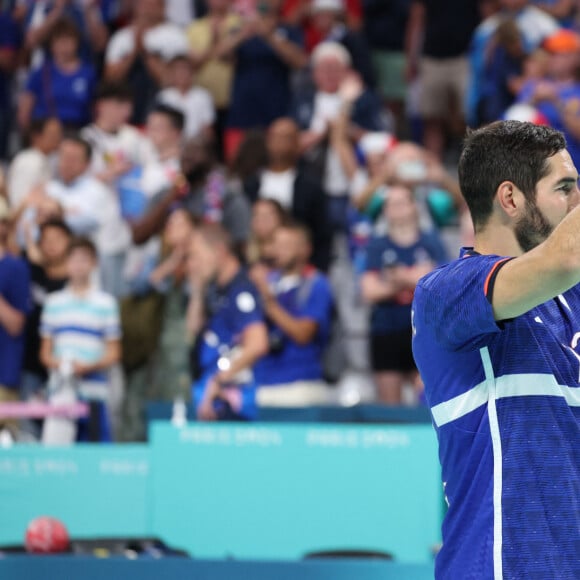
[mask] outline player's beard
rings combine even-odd
[[[534,201],[529,201],[526,207],[526,211],[523,217],[516,223],[515,230],[515,235],[518,242],[523,251],[527,252],[534,248],[544,241],[552,232],[554,228],[542,213]]]

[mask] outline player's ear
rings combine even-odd
[[[525,197],[516,185],[509,181],[503,181],[498,187],[496,194],[496,203],[502,211],[504,215],[510,218],[516,218],[525,205]]]

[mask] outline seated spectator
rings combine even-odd
[[[545,40],[544,47],[549,54],[548,73],[544,78],[528,81],[522,88],[516,100],[520,103],[527,103],[536,108],[547,120],[550,125],[564,133],[567,141],[567,148],[575,164],[580,165],[580,79],[578,74],[580,43],[580,35],[568,30],[561,30]]]
[[[244,182],[244,190],[252,204],[258,199],[274,199],[292,216],[309,227],[314,237],[314,250],[313,263],[324,272],[328,269],[330,260],[330,242],[331,234],[327,218],[327,211],[324,193],[316,181],[310,178],[300,165],[300,134],[297,124],[290,119],[283,118],[273,122],[268,131],[267,138],[268,166]]]
[[[421,232],[417,207],[411,190],[405,187],[398,186],[390,188],[384,204],[385,219],[388,225],[388,234],[374,239],[368,247],[366,270],[361,280],[361,290],[363,299],[372,306],[370,335],[371,349],[371,361],[379,401],[392,405],[402,404],[402,393],[405,380],[413,383],[418,379],[411,348],[412,327],[411,316],[411,305],[415,287],[419,279],[438,265],[446,261],[445,251],[439,239],[434,233],[426,234]]]
[[[308,230],[302,226],[289,224],[279,227],[274,236],[274,253],[276,270],[269,275],[267,267],[260,265],[254,266],[250,275],[260,293],[269,329],[269,353],[256,364],[255,372],[258,388],[257,398],[259,406],[275,406],[292,407],[327,403],[328,398],[327,388],[323,380],[322,355],[329,338],[333,309],[332,292],[327,278],[308,265],[312,247]]]
[[[347,27],[343,21],[346,9],[345,0],[312,0],[310,9],[313,36],[318,37],[318,42],[335,42],[344,46],[349,53],[353,68],[362,78],[366,86],[375,87],[375,75],[373,70],[369,47],[365,38],[358,30]]]
[[[9,138],[13,125],[13,112],[12,83],[17,66],[18,58],[18,52],[21,46],[21,37],[19,27],[12,14],[5,10],[0,10],[0,160],[4,160],[8,158],[8,153]]]
[[[116,32],[111,38],[106,51],[104,76],[106,80],[117,81],[126,81],[133,87],[138,87],[140,98],[135,100],[132,122],[142,126],[163,82],[166,63],[176,56],[189,53],[188,43],[184,32],[176,25],[165,20],[165,0],[141,0],[135,3],[133,19],[129,25]]]
[[[63,18],[69,20],[79,32],[79,47],[82,58],[92,63],[104,51],[108,38],[108,33],[104,19],[105,15],[103,10],[105,2],[89,2],[74,0],[38,0],[31,2],[27,2],[28,6],[24,18],[24,24],[26,47],[32,54],[32,65],[35,69],[43,63],[42,49],[58,24]]]
[[[82,401],[89,402],[91,409],[90,417],[78,420],[77,441],[112,441],[110,419],[106,404],[109,396],[108,372],[120,359],[120,329],[117,303],[113,297],[94,288],[91,281],[98,264],[97,250],[92,242],[83,237],[72,242],[69,248],[67,265],[68,283],[66,289],[48,295],[41,317],[41,361],[51,374],[52,387],[58,392],[58,381],[65,378],[57,376],[64,370],[62,365],[70,365],[78,389],[76,395]]]
[[[274,243],[275,235],[279,228],[287,222],[289,218],[287,213],[278,201],[268,198],[259,199],[253,204],[252,211],[251,234],[246,253],[246,260],[250,265],[261,264],[270,268],[275,266]]]
[[[66,127],[79,129],[90,120],[91,113],[90,108],[96,81],[96,72],[92,64],[79,57],[79,33],[74,24],[67,20],[63,20],[53,26],[48,42],[49,57],[40,68],[33,70],[27,79],[26,87],[19,100],[18,117],[21,128],[25,130],[29,127],[31,120],[56,116]]]
[[[7,189],[11,206],[17,208],[33,188],[46,182],[53,177],[54,155],[59,148],[62,137],[62,126],[59,120],[55,118],[33,120],[29,127],[28,133],[30,140],[30,146],[16,154],[9,167],[7,179]]]
[[[231,92],[234,70],[234,62],[230,60],[217,58],[217,48],[230,37],[236,34],[242,23],[240,16],[233,11],[231,0],[207,0],[208,13],[204,17],[194,20],[186,31],[191,51],[190,55],[197,69],[196,77],[198,85],[206,89],[210,93],[217,112],[217,121],[216,126],[218,142],[220,153],[224,150],[222,138],[231,98]]]
[[[24,400],[31,400],[42,397],[44,388],[48,377],[45,369],[40,360],[40,322],[42,310],[49,294],[63,289],[68,279],[67,264],[69,246],[71,242],[72,235],[70,230],[63,221],[54,219],[44,222],[40,227],[40,236],[37,244],[32,251],[27,252],[26,257],[30,273],[30,292],[32,304],[26,323],[26,340],[21,387],[21,395]],[[23,428],[36,438],[40,436],[39,424],[28,420]]]
[[[203,420],[231,419],[236,418],[253,419],[256,415],[255,390],[256,385],[252,370],[255,364],[268,351],[268,339],[262,311],[256,289],[248,277],[235,253],[231,238],[220,225],[204,225],[194,234],[191,245],[189,268],[191,295],[187,317],[188,332],[195,340],[195,349],[193,355],[193,365],[195,380],[192,390],[192,397],[195,403],[198,417]]]
[[[184,137],[188,139],[203,135],[212,134],[212,126],[215,120],[215,110],[210,93],[205,89],[194,84],[194,71],[193,64],[189,57],[184,55],[176,57],[168,63],[168,84],[158,95],[157,99],[159,103],[165,104],[182,112],[185,118]]]
[[[20,400],[20,385],[22,366],[25,344],[25,325],[29,304],[29,273],[24,261],[8,253],[8,244],[10,233],[10,223],[8,206],[4,198],[0,198],[0,403]],[[0,421],[0,428],[7,427],[15,437],[17,429],[17,423],[13,421]]]
[[[225,149],[227,160],[232,160],[246,130],[256,128],[266,128],[274,119],[288,114],[291,98],[290,74],[292,70],[299,69],[306,65],[307,61],[306,55],[302,48],[302,40],[299,31],[280,22],[279,11],[280,0],[264,0],[260,5],[261,9],[256,17],[247,19],[236,33],[222,43],[216,51],[219,58],[235,57],[235,69],[230,110],[228,116]]]

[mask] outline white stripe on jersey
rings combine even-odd
[[[580,388],[560,385],[552,374],[529,374],[521,373],[501,376],[495,379],[496,399],[511,397],[532,396],[556,396],[563,397],[569,406],[580,407]],[[464,416],[487,403],[489,395],[489,389],[487,380],[480,383],[468,391],[449,400],[432,407],[431,411],[436,425],[440,427]]]

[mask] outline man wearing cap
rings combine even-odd
[[[566,137],[568,150],[575,164],[580,167],[580,83],[577,75],[577,71],[580,60],[580,35],[570,30],[561,29],[544,41],[543,46],[549,53],[549,60],[548,65],[549,77],[530,81],[524,85],[517,98],[518,103],[525,103],[533,106],[547,119],[549,124],[556,129],[562,131]]]
[[[8,249],[8,242],[10,230],[9,213],[8,206],[4,198],[0,196],[0,402],[15,401],[19,399],[20,376],[24,349],[24,329],[29,302],[29,273],[24,261],[9,254]],[[6,426],[13,430],[16,424],[0,421],[0,428]]]

